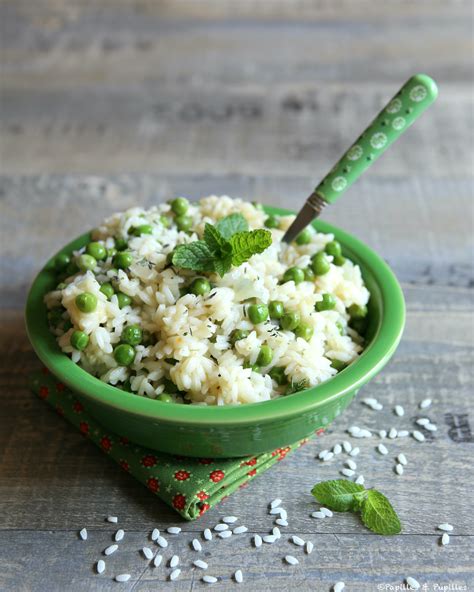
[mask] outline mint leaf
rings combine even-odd
[[[231,250],[228,242],[222,235],[219,231],[216,226],[206,223],[204,233],[204,239],[207,244],[212,251],[218,253],[223,250],[227,247],[228,254]]]
[[[318,502],[326,506],[330,509],[338,512],[353,511],[354,507],[358,505],[358,499],[361,493],[366,493],[366,488],[351,481],[341,479],[339,480],[332,480],[319,483],[314,486],[311,492]]]
[[[238,266],[247,261],[252,255],[262,253],[272,242],[272,237],[270,231],[261,229],[248,232],[245,231],[237,233],[230,237],[229,241],[232,246],[232,264]]]
[[[214,266],[214,270],[222,277],[231,269],[232,265],[232,257],[233,256],[229,255],[222,258],[218,259],[215,260]]]
[[[200,271],[213,271],[215,265],[216,257],[215,253],[211,250],[206,242],[202,240],[198,240],[188,244],[177,246],[174,251],[172,259],[172,264],[178,267]]]
[[[218,221],[215,227],[224,239],[228,239],[238,232],[248,231],[248,224],[246,220],[243,215],[238,213],[234,213],[227,216]]]
[[[362,502],[361,509],[361,518],[367,528],[379,534],[386,535],[391,535],[400,533],[401,529],[401,523],[395,511],[387,498],[381,493],[376,490],[368,490],[366,499]]]

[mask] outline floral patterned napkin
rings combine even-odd
[[[71,391],[46,369],[33,374],[31,378],[31,387],[33,391],[79,430],[83,436],[89,439],[117,463],[187,520],[194,520],[238,489],[246,486],[250,481],[308,441],[305,439],[294,444],[252,457],[224,459],[198,458],[175,456],[148,449],[135,444],[126,438],[108,431],[87,414],[82,404]],[[318,430],[316,434],[321,435],[322,430]]]

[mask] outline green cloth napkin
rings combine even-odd
[[[224,459],[198,458],[175,456],[159,452],[139,446],[119,435],[112,433],[105,429],[86,412],[80,400],[44,367],[43,370],[34,373],[31,378],[31,389],[42,399],[55,409],[58,414],[66,419],[117,463],[187,520],[193,520],[238,489],[246,486],[254,477],[263,472],[308,441],[305,439],[294,444],[252,457]],[[317,430],[317,435],[321,434],[323,430]]]

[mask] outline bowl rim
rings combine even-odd
[[[380,293],[382,313],[381,319],[371,342],[356,361],[328,381],[301,392],[267,401],[238,405],[218,406],[201,406],[161,404],[155,400],[129,393],[101,381],[81,368],[59,349],[55,337],[49,330],[46,318],[46,309],[43,299],[54,259],[58,253],[71,251],[79,248],[88,240],[89,232],[81,235],[60,249],[46,264],[34,279],[28,294],[25,313],[27,332],[32,345],[38,356],[48,369],[61,381],[79,394],[117,411],[144,417],[163,423],[175,424],[219,426],[233,424],[267,423],[279,418],[287,418],[312,411],[325,404],[358,389],[367,382],[384,366],[395,350],[401,338],[405,321],[405,304],[402,290],[390,267],[369,247],[352,235],[318,218],[313,224],[320,232],[331,233],[342,243],[344,252],[351,259],[356,259],[363,273],[370,272]],[[269,214],[284,215],[295,214],[291,210],[265,205],[264,210]]]

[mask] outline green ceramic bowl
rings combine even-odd
[[[55,276],[52,270],[53,257],[39,274],[31,287],[26,306],[26,321],[29,337],[38,356],[54,375],[76,392],[86,408],[104,427],[137,443],[156,450],[180,455],[214,457],[235,457],[261,453],[295,442],[330,424],[348,405],[361,387],[377,374],[392,356],[400,340],[404,325],[405,309],[402,291],[393,273],[383,260],[359,240],[325,222],[316,221],[314,225],[319,231],[333,233],[342,246],[344,255],[360,265],[366,285],[371,294],[366,348],[359,359],[327,382],[308,390],[268,402],[224,407],[203,407],[188,405],[170,405],[125,392],[102,382],[83,370],[61,351],[48,327],[43,295],[55,286]],[[84,234],[59,251],[68,253],[85,245],[89,240],[89,234]],[[287,210],[269,207],[266,212],[274,214],[290,214]]]

